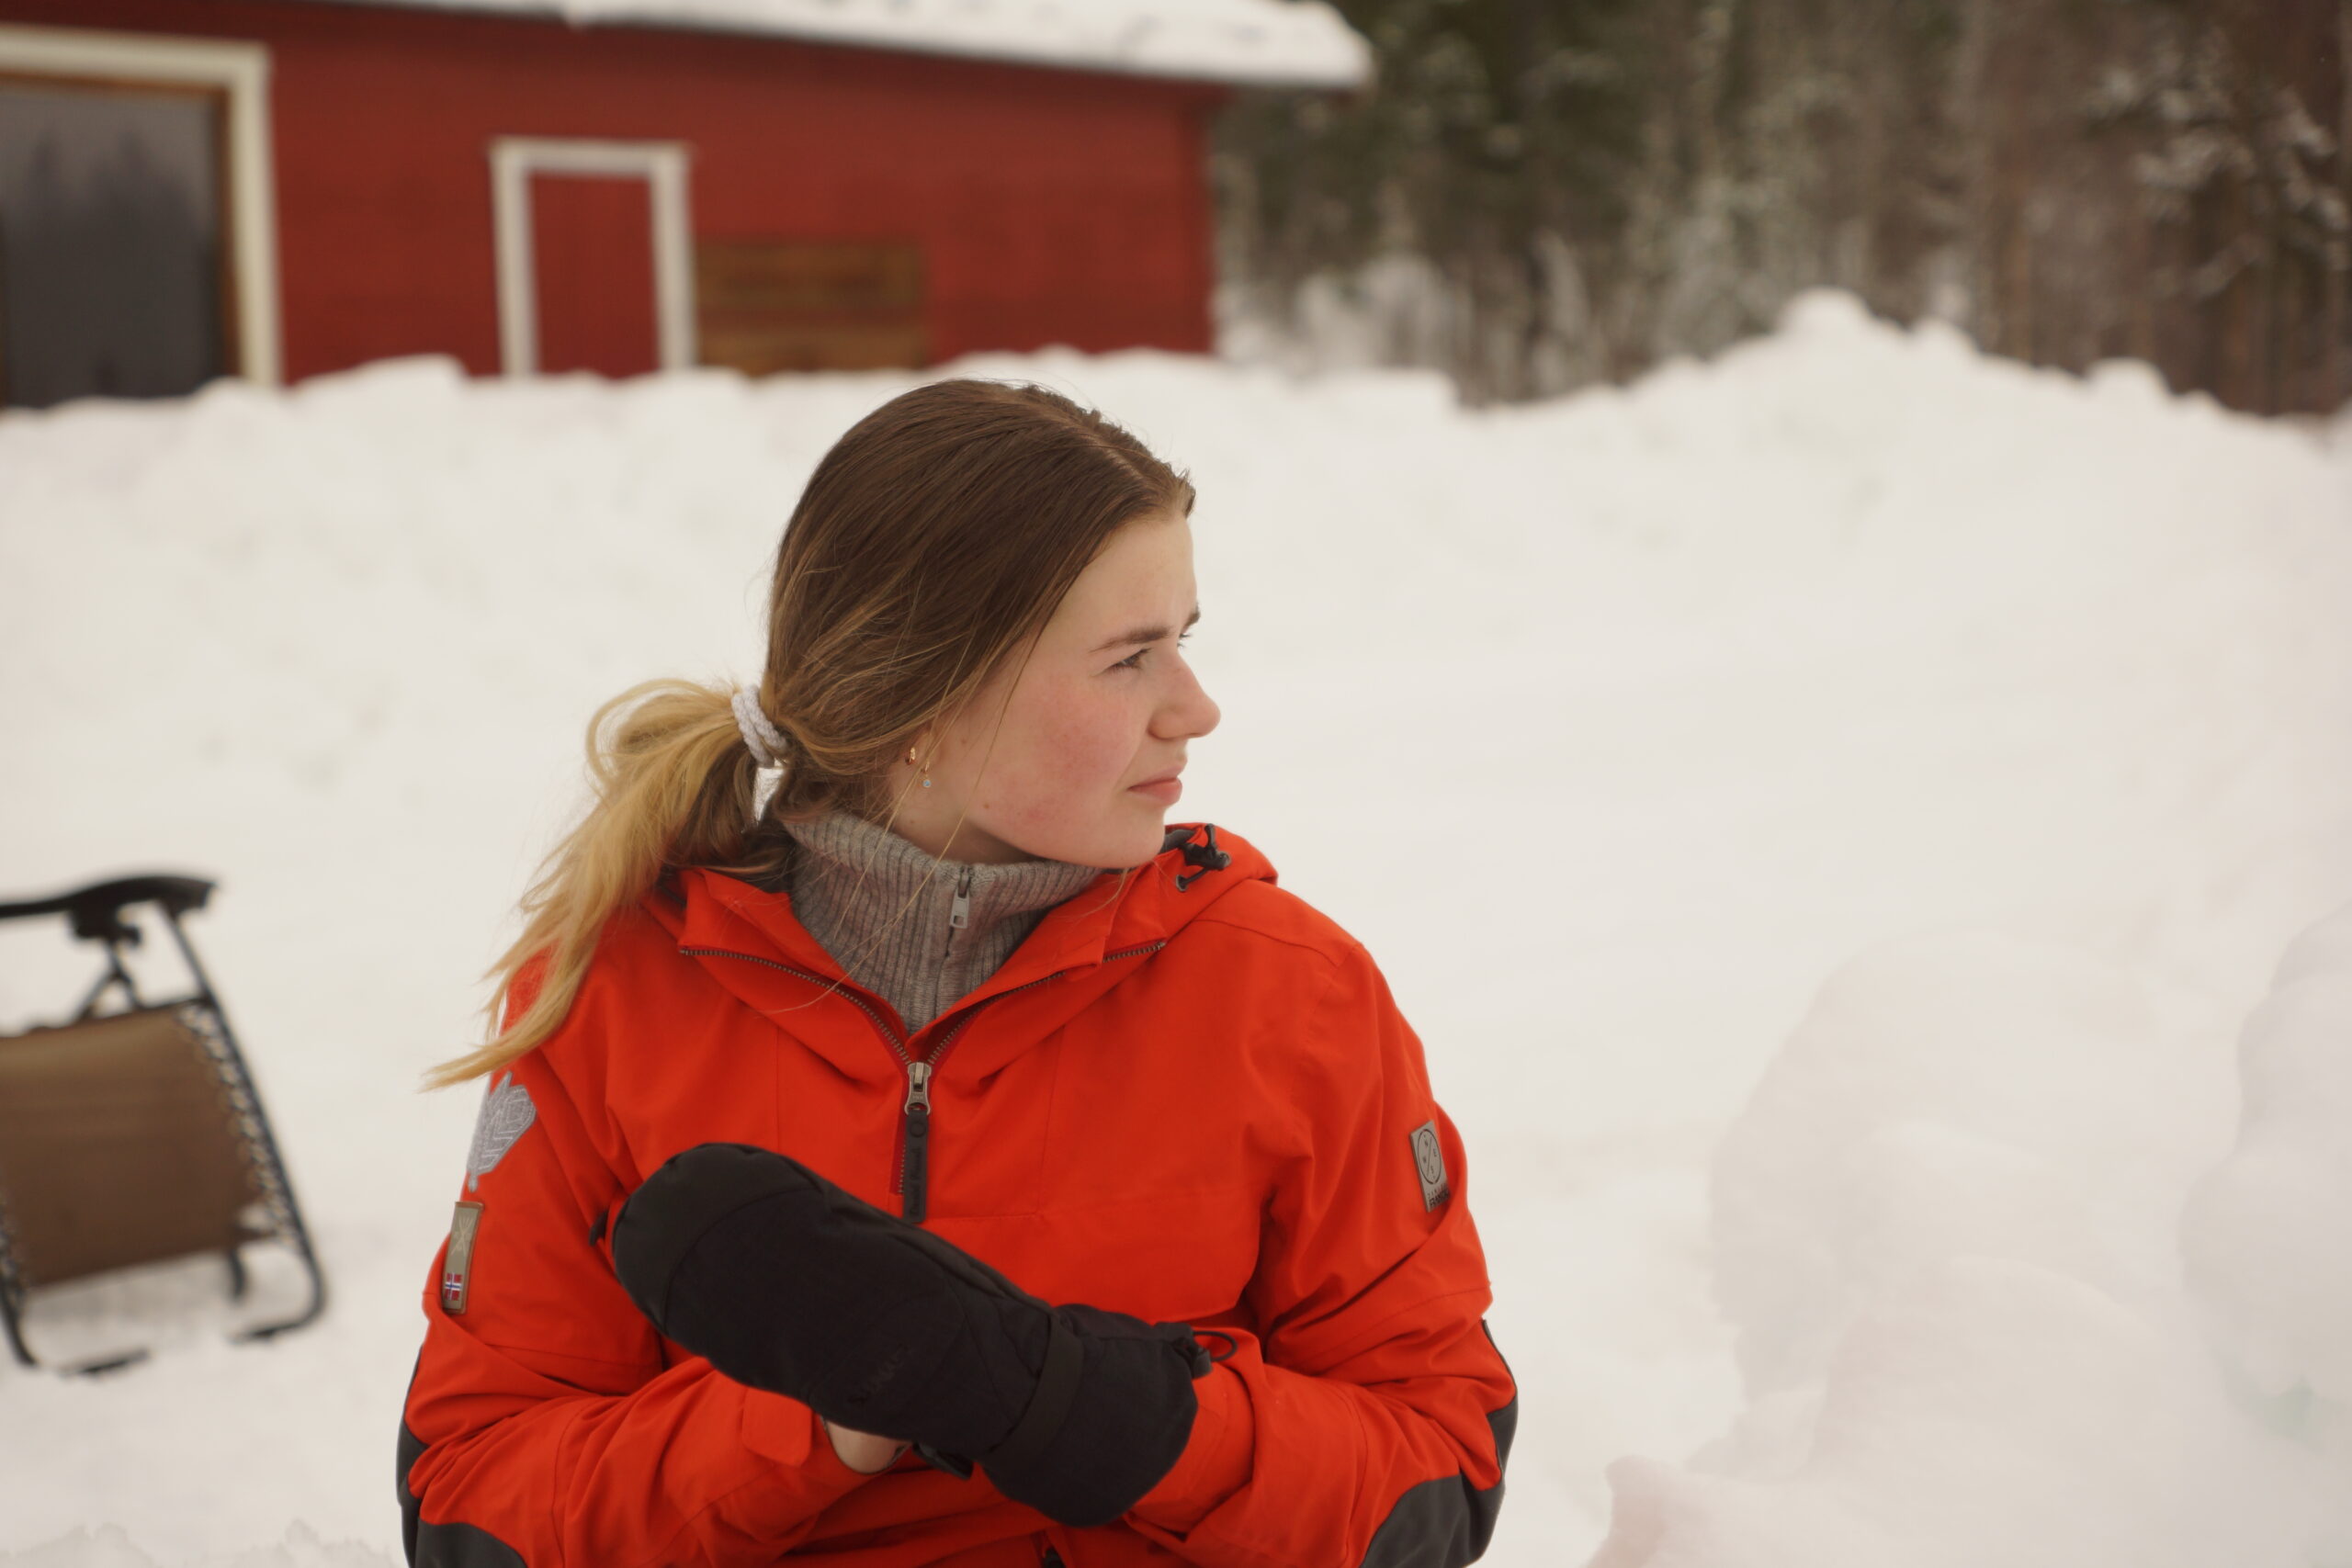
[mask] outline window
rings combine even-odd
[[[156,397],[184,394],[221,374],[276,383],[280,372],[266,101],[266,51],[256,45],[0,25],[0,404],[44,408],[79,396]]]

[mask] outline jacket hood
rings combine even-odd
[[[1234,889],[1252,882],[1276,880],[1273,865],[1249,843],[1209,824],[1170,825],[1159,855],[1127,873],[1107,872],[1046,915],[1033,933],[989,979],[911,1037],[889,1004],[857,986],[794,915],[788,894],[761,888],[706,867],[684,868],[666,877],[643,900],[643,908],[712,978],[751,1009],[772,1017],[856,1078],[895,1077],[894,1063],[864,1037],[876,1029],[903,1044],[924,1043],[985,1004],[995,1026],[957,1045],[958,1061],[983,1070],[991,1042],[1008,1056],[1042,1036],[1105,991]],[[844,1022],[852,1025],[846,1048],[833,1050]],[[842,1014],[843,1008],[863,1010],[865,1021]]]

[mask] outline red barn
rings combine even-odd
[[[450,354],[476,374],[588,369],[616,376],[699,363],[767,370],[927,364],[978,349],[1209,347],[1212,257],[1204,141],[1207,116],[1234,85],[1343,87],[1365,78],[1369,51],[1327,6],[1308,0],[0,0],[0,402],[37,408],[81,395],[176,395],[224,373],[274,384],[401,354]]]

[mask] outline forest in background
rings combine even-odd
[[[2177,391],[2201,389],[2232,407],[2264,413],[2334,411],[2352,393],[2352,0],[1334,0],[1375,49],[1377,85],[1353,96],[1246,94],[1220,119],[1215,153],[1225,316],[1288,340],[1340,320],[1374,361],[1444,368],[1474,401],[1529,399],[1631,376],[1674,354],[1706,354],[1769,327],[1792,295],[1816,285],[1849,288],[1888,318],[1950,320],[1989,351],[2075,371],[2114,355],[2153,362]]]

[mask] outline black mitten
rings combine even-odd
[[[1212,1362],[1185,1324],[1156,1324],[1081,1304],[1049,1305],[938,1235],[866,1203],[792,1158],[748,1145],[703,1144],[672,1157],[630,1196],[613,1228],[612,1255],[621,1285],[661,1332],[740,1382],[797,1399],[837,1425],[915,1443],[929,1461],[965,1474],[976,1460],[1000,1492],[1071,1527],[1093,1527],[1114,1521],[1167,1473],[1185,1448],[1198,1404],[1191,1384]]]

